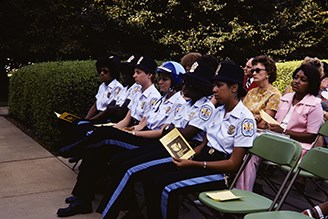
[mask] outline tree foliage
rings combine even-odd
[[[60,0],[56,1],[44,0],[1,0],[0,5],[0,22],[1,36],[0,50],[2,59],[8,57],[22,61],[39,61],[69,59],[83,59],[100,56],[105,53],[114,52],[124,56],[134,53],[145,53],[159,59],[181,57],[185,52],[194,51],[213,54],[221,58],[228,57],[237,61],[260,54],[267,54],[272,56],[276,59],[287,60],[302,58],[306,55],[324,57],[327,53],[327,43],[328,5],[326,0],[302,0],[298,1],[286,0],[199,0],[141,0],[137,1],[121,0]]]

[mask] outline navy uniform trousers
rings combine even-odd
[[[223,175],[213,170],[201,168],[178,168],[172,163],[172,159],[162,146],[155,149],[141,148],[120,155],[129,157],[120,159],[120,165],[114,165],[116,170],[113,173],[110,181],[107,187],[105,195],[97,211],[102,213],[103,218],[114,218],[120,210],[130,210],[134,211],[138,206],[135,195],[134,188],[135,182],[139,181],[143,182],[145,199],[147,207],[147,218],[178,218],[179,200],[179,196],[183,194],[188,194],[205,190],[222,189],[226,188]],[[227,155],[217,152],[212,154],[208,153],[209,148],[205,146],[201,153],[193,159],[208,161],[227,159]],[[135,153],[139,153],[135,159],[131,159]],[[126,163],[121,161],[126,159]]]
[[[86,137],[79,141],[78,145],[73,148],[71,154],[73,156],[83,156],[89,154],[91,150],[96,150],[96,148],[107,146],[114,146],[129,150],[149,145],[156,144],[158,141],[158,139],[149,138],[145,138],[133,135],[129,133],[116,128],[103,126],[93,130],[92,134]],[[66,146],[69,147],[71,146]]]
[[[112,166],[110,160],[115,154],[119,154],[129,150],[135,149],[139,147],[149,147],[149,145],[160,145],[158,139],[149,139],[136,136],[132,135],[128,133],[111,127],[106,127],[101,129],[101,132],[97,132],[90,138],[88,138],[86,142],[87,146],[83,148],[83,151],[80,151],[82,158],[82,162],[80,166],[76,184],[72,192],[72,195],[84,200],[88,201],[92,199],[97,189],[98,181],[102,182],[110,176],[112,171],[109,167]],[[105,143],[99,139],[105,139],[109,136],[108,132],[117,139],[123,140],[122,141],[110,139],[106,140]],[[97,142],[97,145],[92,143]]]

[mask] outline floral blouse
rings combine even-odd
[[[268,110],[277,111],[280,100],[281,94],[279,90],[275,87],[271,85],[266,89],[263,89],[258,87],[253,89],[248,92],[243,101],[244,105],[252,112],[254,116],[259,115],[260,110]]]

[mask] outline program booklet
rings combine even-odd
[[[235,200],[243,198],[241,197],[243,196],[238,196],[234,195],[232,191],[228,190],[221,190],[223,191],[208,192],[205,194],[209,197],[214,200],[218,201],[222,201]]]
[[[56,112],[53,112],[56,114],[57,118],[64,120],[68,122],[72,123],[77,120],[81,118],[73,114],[66,112],[65,112],[61,114],[60,114]]]
[[[193,156],[195,152],[189,144],[178,130],[178,129],[175,128],[172,130],[160,139],[160,141],[172,157],[175,157],[183,159],[188,159]]]
[[[265,111],[261,110],[260,113],[261,118],[265,121],[270,124],[273,124],[280,125],[278,122],[267,113]]]

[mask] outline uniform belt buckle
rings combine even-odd
[[[214,148],[210,148],[208,152],[211,156],[215,151],[215,149]]]

